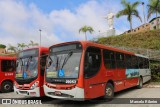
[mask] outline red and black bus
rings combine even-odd
[[[35,47],[37,48],[32,48],[24,50],[18,53],[17,57],[16,72],[14,88],[14,92],[21,95],[29,96],[33,96],[37,97],[44,96],[44,91],[42,85],[43,87],[44,78],[44,74],[46,62],[46,60],[48,53],[48,48],[44,47]]]
[[[0,91],[3,92],[11,92],[13,90],[13,86],[15,74],[15,67],[16,59],[15,57],[1,56],[0,57]]]
[[[69,98],[73,99],[78,98],[86,100],[87,99],[91,99],[103,96],[109,98],[113,97],[114,93],[131,87],[138,86],[138,88],[142,88],[143,84],[151,79],[151,72],[149,68],[149,60],[147,57],[122,50],[103,45],[91,42],[83,41],[76,41],[72,42],[61,43],[54,45],[49,48],[49,54],[47,62],[45,77],[44,88],[45,95],[54,98]]]

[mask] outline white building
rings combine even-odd
[[[99,32],[99,35],[97,36],[102,37],[115,36],[116,32],[115,29],[110,29],[105,32]]]
[[[160,28],[160,17],[156,18],[158,19],[154,18],[149,22],[150,24],[150,30],[153,30],[158,29],[159,26],[159,30]],[[158,22],[158,28],[157,26],[157,21]]]

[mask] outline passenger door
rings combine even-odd
[[[126,78],[125,71],[126,68],[125,67],[125,64],[126,66],[124,58],[124,54],[119,52],[115,52],[116,62],[116,74],[115,72],[116,78],[115,85],[116,91],[118,91],[124,89],[126,79],[125,81]]]
[[[95,98],[104,94],[104,89],[103,89],[104,87],[102,83],[102,77],[101,77],[102,75],[100,74],[101,68],[102,57],[101,56],[101,49],[93,47],[88,47],[86,50],[85,54],[84,69],[84,84],[85,94],[85,98],[91,99],[89,98]]]

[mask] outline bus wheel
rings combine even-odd
[[[3,93],[11,92],[13,87],[13,84],[11,82],[7,81],[6,81],[2,83],[1,90]]]
[[[137,87],[139,89],[141,89],[143,86],[143,80],[141,76],[139,79],[139,83]]]
[[[105,90],[105,96],[103,97],[111,99],[114,97],[114,88],[112,84],[111,83],[107,83]]]

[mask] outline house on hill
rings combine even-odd
[[[140,26],[136,28],[131,31],[131,30],[126,31],[122,34],[126,34],[135,33],[142,32],[148,30],[153,30],[158,29],[157,24],[158,21],[158,25],[160,29],[160,17],[157,18],[154,18],[149,21],[150,22],[142,25],[140,25]]]
[[[0,54],[6,54],[6,49],[4,48],[0,48]]]
[[[123,33],[124,34],[135,33],[142,32],[148,30],[150,30],[150,25],[151,24],[148,23],[144,24],[136,28],[131,31],[132,30],[129,30]]]
[[[150,30],[154,30],[159,28],[157,28],[157,23],[158,21],[158,26],[160,29],[160,17],[156,18],[152,18],[154,19],[150,20],[149,24],[150,22]]]

